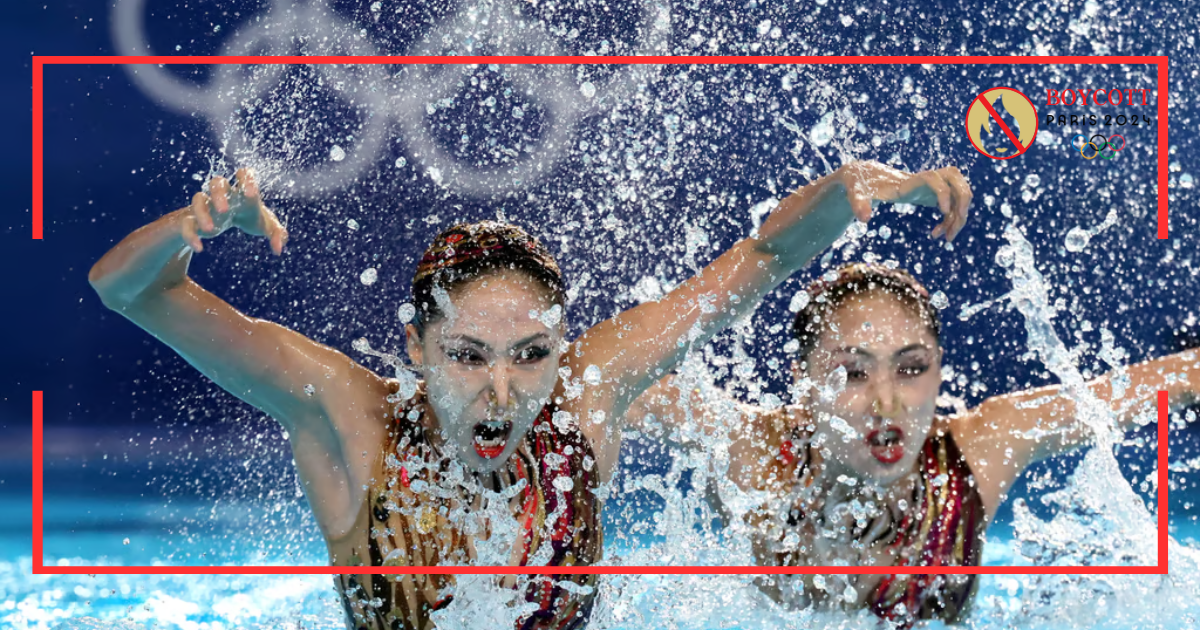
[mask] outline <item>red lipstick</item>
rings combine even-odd
[[[512,428],[512,422],[489,422],[476,423],[473,432],[474,436],[473,443],[476,452],[482,459],[493,459],[498,457],[503,453]]]
[[[904,454],[903,439],[904,441],[904,432],[893,424],[873,431],[868,434],[864,441],[873,456],[883,464],[895,464],[903,458]]]

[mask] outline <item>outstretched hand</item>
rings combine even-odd
[[[831,179],[842,184],[852,211],[859,220],[866,222],[872,216],[875,201],[915,204],[925,206],[938,206],[945,219],[930,232],[933,238],[944,234],[948,241],[952,241],[965,225],[972,196],[970,186],[960,171],[954,166],[912,174],[904,172],[874,161],[856,161],[842,166],[831,175]]]
[[[225,177],[215,177],[210,180],[207,193],[199,192],[194,195],[190,206],[191,212],[182,223],[181,232],[184,240],[194,251],[203,252],[202,239],[215,237],[231,227],[235,227],[248,234],[267,237],[275,254],[281,255],[289,234],[273,212],[266,207],[262,200],[252,172],[243,167],[235,174],[236,184],[232,187]]]

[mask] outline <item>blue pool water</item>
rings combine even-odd
[[[0,627],[20,630],[115,628],[119,630],[343,629],[343,615],[329,576],[32,575],[29,499],[8,489],[0,498],[0,513],[6,514],[0,534]],[[285,502],[283,507],[253,500],[214,500],[144,496],[135,488],[128,492],[89,496],[49,495],[45,504],[44,558],[48,566],[214,564],[324,564],[325,554],[300,501]],[[1100,576],[1096,579],[1059,576],[983,576],[969,628],[1192,628],[1196,606],[1189,574],[1167,576]],[[873,628],[876,622],[868,616],[828,618],[782,609],[759,596],[747,576],[608,576],[602,583],[602,599],[590,628],[805,628],[819,622],[823,627]],[[654,505],[611,510],[606,556],[637,564],[672,564],[681,544],[644,534],[630,535],[617,532],[628,519],[653,517]],[[990,528],[983,558],[986,565],[1030,564],[1021,554],[1010,523],[999,523]],[[1182,572],[1199,566],[1196,541],[1200,531],[1188,518],[1173,526],[1172,566]],[[722,557],[719,549],[699,550],[692,557]],[[1168,604],[1181,597],[1193,597],[1191,605]],[[1080,593],[1091,593],[1093,598],[1083,602]]]

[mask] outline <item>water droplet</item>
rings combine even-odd
[[[660,283],[657,278],[650,276],[645,276],[638,281],[631,291],[631,295],[639,304],[649,302],[656,301],[662,297],[665,293]]]
[[[129,545],[130,543],[130,539],[128,538],[124,538],[123,541],[123,545]]]
[[[547,327],[550,328],[557,326],[562,320],[563,309],[562,309],[561,305],[555,304],[540,314],[538,318],[541,323]]]
[[[930,301],[933,306],[939,310],[947,308],[949,305],[949,300],[945,293],[939,290],[933,293],[930,298]]]
[[[512,112],[512,116],[519,119],[524,117],[524,112],[522,108],[518,106],[513,108]]]
[[[811,297],[807,290],[801,290],[794,295],[791,300],[789,306],[789,310],[794,313],[802,310],[810,303]]]
[[[595,365],[589,365],[585,370],[583,377],[583,380],[585,384],[593,386],[599,385],[602,379],[602,373],[599,367]]]
[[[1037,187],[1040,183],[1040,179],[1039,175],[1035,174],[1029,174],[1024,181],[1024,185],[1028,187],[1033,188]]]
[[[859,438],[859,432],[855,429],[845,420],[837,416],[831,416],[829,423],[832,428],[842,434],[843,441],[848,442]]]
[[[402,168],[407,165],[407,161],[405,157],[398,157],[395,162],[395,166],[398,168]]]
[[[382,6],[382,2],[377,1],[370,4],[370,10],[375,13],[380,13]]]
[[[370,345],[368,341],[364,338],[358,338],[352,342],[352,347],[355,351],[362,352],[366,352],[370,349]]]
[[[306,395],[312,397],[315,393],[315,387],[311,384],[306,384],[304,387],[304,391]]]
[[[418,388],[418,383],[416,377],[410,372],[406,370],[397,370],[397,378],[399,382],[399,389],[398,394],[405,400],[410,400],[415,394]]]
[[[368,268],[362,272],[359,279],[365,285],[369,286],[375,283],[378,279],[378,271],[374,268]]]
[[[555,488],[563,492],[568,492],[573,489],[574,483],[572,479],[569,476],[564,475],[556,477],[552,483]]]
[[[1005,246],[1000,248],[997,252],[995,259],[998,265],[1005,268],[1011,267],[1015,261],[1015,251],[1010,247]]]
[[[360,226],[357,221],[353,219],[349,219],[346,224],[347,228],[352,231],[357,231]]]
[[[1169,172],[1180,172],[1182,169],[1180,162],[1174,161],[1169,164]]]
[[[843,597],[844,601],[848,603],[852,603],[857,601],[857,591],[853,586],[847,585],[847,586],[843,593]]]
[[[853,23],[853,19],[850,15],[840,14],[840,20],[844,27],[850,27]]]
[[[881,239],[886,240],[890,238],[892,231],[890,227],[885,225],[880,227],[878,232]]]
[[[416,312],[415,306],[410,303],[404,303],[397,309],[397,316],[401,323],[406,324],[410,323],[415,316]]]
[[[593,98],[596,92],[596,87],[590,82],[586,82],[581,85],[580,90],[584,97],[589,98]]]
[[[345,152],[339,145],[334,145],[330,151],[330,159],[335,162],[343,160],[346,156]]]
[[[1191,189],[1194,185],[1194,180],[1192,175],[1188,173],[1182,173],[1179,178],[1179,183],[1180,187]]]
[[[1065,246],[1067,250],[1075,253],[1083,251],[1087,246],[1092,234],[1088,231],[1079,227],[1074,227],[1068,233],[1065,240]]]
[[[831,141],[835,134],[833,123],[835,112],[827,112],[810,130],[809,140],[816,146],[825,146]]]
[[[428,168],[428,174],[431,179],[435,184],[440,185],[442,184],[442,174],[439,168],[433,167]]]

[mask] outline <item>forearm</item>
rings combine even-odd
[[[839,238],[855,219],[843,184],[830,174],[805,186],[782,200],[758,231],[757,236],[747,239],[758,252],[775,257],[788,274],[802,268]]]
[[[168,214],[130,234],[103,256],[92,268],[89,274],[89,281],[107,306],[118,310],[134,301],[148,290],[165,290],[178,285],[185,278],[192,251],[181,235],[181,223],[191,210],[185,208]]]
[[[603,323],[588,333],[589,343],[606,362],[601,367],[620,381],[615,409],[618,414],[630,402],[677,366],[691,348],[703,346],[718,332],[755,308],[762,298],[787,278],[789,270],[781,266],[775,258],[756,251],[753,242],[747,239],[740,242],[695,276],[682,284],[662,300],[644,304]]]
[[[1167,356],[1142,362],[1125,368],[1127,380],[1121,378],[1117,373],[1107,374],[1094,382],[1093,390],[1105,400],[1110,400],[1121,432],[1125,432],[1135,427],[1147,410],[1156,408],[1159,391],[1167,391],[1168,411],[1195,403],[1200,385],[1200,352],[1190,350]],[[1116,389],[1124,389],[1122,398],[1116,399]],[[1122,379],[1114,388],[1114,379]]]
[[[1200,385],[1200,352],[1189,351],[1145,361],[1091,380],[1086,384],[1092,396],[1103,404],[1115,420],[1118,433],[1123,434],[1139,426],[1139,418],[1154,417],[1159,391],[1167,391],[1169,410],[1195,403]],[[1010,428],[1015,444],[1027,444],[1031,463],[1068,452],[1094,442],[1095,433],[1083,420],[1075,399],[1060,384],[1001,396],[984,403],[987,408],[986,415],[1004,419],[998,425]]]
[[[584,359],[579,368],[595,363],[615,379],[612,383],[616,388],[613,409],[619,416],[632,401],[664,375],[674,369],[691,348],[705,345],[714,335],[757,307],[762,298],[834,242],[854,219],[840,183],[828,176],[803,188],[780,203],[758,233],[740,241],[661,300],[644,304],[594,327],[580,339]]]
[[[823,177],[786,198],[773,212],[757,234],[741,240],[698,274],[684,283],[661,302],[633,309],[629,315],[636,316],[639,309],[659,309],[660,313],[651,313],[642,321],[659,322],[659,326],[645,326],[644,343],[661,345],[658,360],[639,382],[641,388],[649,387],[655,379],[674,368],[690,348],[704,345],[715,335],[758,306],[762,299],[836,240],[854,219],[839,183]]]

